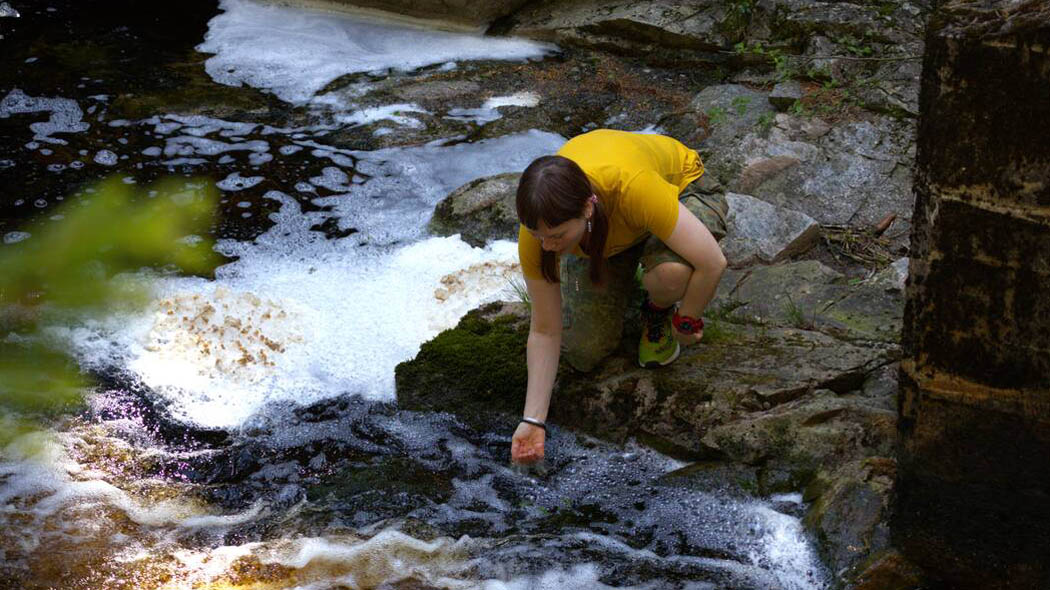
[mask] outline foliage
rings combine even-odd
[[[737,115],[742,116],[746,114],[748,106],[751,101],[750,97],[743,96],[739,96],[732,99],[731,104],[735,111]]]
[[[766,46],[761,40],[750,44],[740,42],[734,45],[734,50],[737,54],[744,55],[751,55],[764,56],[773,67],[778,81],[783,81],[798,75],[789,55],[777,48],[773,48]]]
[[[771,112],[765,112],[758,118],[757,125],[760,130],[763,134],[768,133],[775,123],[775,113]]]
[[[728,115],[726,109],[722,107],[713,107],[706,112],[710,124],[715,125],[721,124],[728,120]]]
[[[149,192],[139,191],[115,178],[103,182],[76,201],[67,202],[50,220],[40,220],[25,228],[30,238],[0,248],[0,345],[0,409],[21,413],[49,411],[76,403],[88,382],[65,351],[45,337],[41,327],[72,318],[102,314],[111,309],[144,304],[147,294],[125,274],[145,266],[174,267],[187,272],[208,273],[219,261],[208,240],[195,235],[209,228],[215,205],[214,189],[209,181],[168,180],[151,187]]]
[[[732,37],[739,38],[743,37],[752,19],[754,7],[754,0],[731,0],[728,4],[725,18],[722,27],[725,32]]]

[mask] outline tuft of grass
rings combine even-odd
[[[747,113],[748,106],[751,101],[750,97],[743,96],[739,96],[732,99],[731,104],[733,108],[738,116],[742,116]]]
[[[716,125],[721,124],[728,120],[728,114],[726,109],[722,107],[714,107],[705,112],[711,125]]]
[[[798,329],[811,330],[814,328],[815,312],[808,318],[805,312],[799,304],[795,303],[789,293],[787,303],[784,304],[784,311],[790,325]]]
[[[766,112],[761,115],[757,121],[757,126],[763,134],[768,134],[775,122],[775,113],[771,112]]]
[[[531,308],[531,302],[527,288],[523,279],[519,277],[512,277],[507,280],[509,293],[514,299],[514,300],[525,304]]]

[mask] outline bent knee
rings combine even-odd
[[[655,284],[660,284],[669,285],[687,282],[690,278],[693,272],[693,268],[689,265],[677,262],[666,262],[659,264],[645,272],[643,281]]]

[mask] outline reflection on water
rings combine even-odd
[[[132,6],[123,19],[92,13],[93,3],[59,1],[26,9],[0,45],[20,66],[0,75],[0,171],[3,242],[31,240],[15,223],[66,198],[91,198],[80,182],[116,172],[130,185],[170,174],[212,177],[224,196],[214,234],[229,261],[213,279],[149,276],[157,298],[149,311],[53,327],[48,334],[65,339],[102,383],[80,415],[54,418],[47,432],[22,437],[0,452],[0,588],[139,589],[188,588],[696,588],[822,588],[825,576],[796,516],[774,511],[770,502],[699,490],[668,475],[683,465],[641,446],[610,445],[554,427],[545,471],[522,473],[508,465],[511,418],[476,417],[469,424],[452,416],[399,411],[393,404],[393,367],[481,302],[508,297],[508,278],[516,274],[516,246],[506,241],[474,249],[457,238],[429,238],[424,228],[435,204],[459,185],[481,176],[516,170],[559,147],[564,138],[536,130],[473,143],[454,138],[408,148],[365,151],[332,140],[332,131],[386,116],[393,125],[418,125],[405,102],[369,111],[346,106],[339,97],[314,95],[327,81],[359,69],[408,68],[479,56],[515,59],[544,54],[548,47],[394,28],[238,0],[190,2],[182,13]],[[191,80],[206,97],[218,87],[222,84],[258,84],[266,100],[244,88],[224,114],[171,113],[155,89]],[[524,92],[452,114],[477,123],[492,120],[501,104],[535,105],[535,97]],[[158,79],[150,60],[178,62],[182,78]],[[94,43],[72,48],[62,40],[73,25]],[[186,56],[196,44],[215,55]],[[776,507],[798,505],[800,498],[778,499]],[[151,99],[131,104],[136,93]]]

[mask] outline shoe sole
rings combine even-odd
[[[657,361],[651,361],[643,364],[639,359],[639,366],[642,368],[656,368],[668,365],[675,361],[679,357],[681,350],[680,344],[676,341],[676,347],[672,356],[663,362]]]

